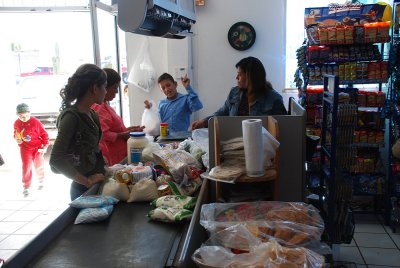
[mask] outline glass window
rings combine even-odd
[[[119,70],[117,55],[116,31],[115,20],[115,16],[107,12],[97,8],[97,18],[99,37],[99,47],[101,63],[101,68],[111,68],[118,72]],[[115,98],[109,104],[114,108],[116,112],[120,115],[120,94],[117,94]]]
[[[33,7],[48,6],[61,7],[82,6],[87,6],[89,2],[89,0],[42,0],[38,1],[28,0],[0,0],[0,7]]]
[[[10,111],[14,111],[17,104],[25,101],[31,108],[32,115],[43,115],[43,123],[48,123],[50,115],[53,119],[58,114],[61,103],[59,92],[66,82],[69,76],[83,63],[94,63],[90,16],[90,12],[31,12],[29,13],[1,13],[0,20],[0,25],[7,25],[7,27],[0,27],[0,57],[2,61],[0,68],[2,74],[2,81],[7,87],[7,101],[2,104],[2,114],[10,114]],[[52,121],[52,125],[47,126],[55,131],[55,121]],[[55,138],[56,133],[49,133],[51,138]]]

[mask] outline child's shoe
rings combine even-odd
[[[38,190],[42,190],[44,186],[43,182],[40,182],[38,186]]]
[[[23,193],[24,197],[28,197],[29,195],[29,189],[28,188],[24,188]]]

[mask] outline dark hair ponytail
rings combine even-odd
[[[61,89],[60,94],[62,98],[62,102],[60,110],[61,111],[72,106],[75,102],[81,99],[88,91],[93,85],[103,85],[107,80],[107,76],[105,72],[100,68],[96,65],[92,64],[84,64],[79,67],[71,77],[69,77],[68,81],[64,88]]]

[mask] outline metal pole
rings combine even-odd
[[[92,32],[93,48],[94,58],[94,62],[97,66],[102,67],[101,64],[100,51],[99,42],[98,25],[96,3],[99,0],[90,0],[90,6],[91,22]]]

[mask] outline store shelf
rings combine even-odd
[[[344,85],[348,85],[363,84],[372,84],[387,83],[388,79],[361,79],[359,80],[340,80],[340,83]],[[323,84],[323,80],[309,80],[308,83],[308,85],[319,85]]]
[[[352,146],[355,147],[373,148],[379,148],[384,147],[384,144],[368,143],[353,143]]]

